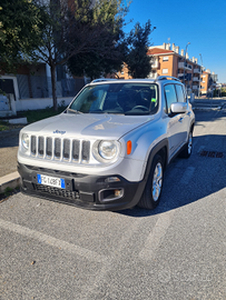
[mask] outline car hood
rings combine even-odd
[[[130,131],[153,119],[153,116],[127,116],[123,115],[103,114],[69,114],[63,113],[59,115],[32,124],[25,127],[22,131],[31,132],[37,132],[41,135],[45,135],[47,134],[59,136],[66,136],[71,138],[86,137],[105,138],[118,139]]]

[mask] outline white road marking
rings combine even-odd
[[[164,213],[159,216],[156,224],[152,231],[149,235],[145,243],[144,248],[140,251],[139,256],[141,259],[148,260],[153,259],[157,253],[160,243],[162,239],[165,235],[173,219],[173,218],[175,211],[171,211]]]
[[[0,228],[2,228],[21,235],[37,240],[51,246],[53,246],[61,250],[84,257],[86,259],[91,260],[89,261],[102,262],[107,261],[108,257],[99,254],[95,252],[78,246],[74,244],[63,241],[53,237],[34,230],[28,228],[23,226],[19,225],[0,219]]]
[[[182,177],[181,178],[180,183],[183,184],[188,184],[194,173],[195,169],[195,167],[190,167],[186,168],[186,169]]]

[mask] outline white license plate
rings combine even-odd
[[[48,176],[40,174],[37,174],[37,180],[39,184],[55,187],[63,189],[65,189],[65,180],[60,178]]]

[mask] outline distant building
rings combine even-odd
[[[201,75],[202,70],[201,65],[198,64],[198,60],[194,57],[190,60],[188,54],[183,49],[179,53],[179,47],[172,43],[172,47],[168,42],[168,44],[164,43],[163,45],[159,46],[154,46],[149,48],[148,54],[153,57],[152,64],[152,70],[149,76],[151,78],[155,78],[158,76],[162,76],[166,75],[176,77],[180,79],[185,85],[188,93],[193,93],[198,96],[200,88],[199,85],[200,85]]]
[[[132,77],[129,73],[129,71],[127,65],[124,63],[122,66],[121,71],[117,71],[113,72],[112,73],[107,75],[106,77],[108,78],[123,79],[132,79]]]
[[[217,75],[212,73],[210,77],[208,74],[207,86],[201,85],[201,83],[203,80],[202,73],[203,75],[203,67],[198,63],[198,59],[194,57],[190,60],[188,54],[182,48],[180,52],[179,46],[175,46],[175,44],[163,43],[163,45],[150,47],[148,53],[148,55],[152,56],[152,70],[149,76],[151,78],[157,78],[157,76],[162,76],[166,75],[176,77],[178,78],[185,84],[188,94],[192,93],[197,96],[202,94],[206,94],[210,89],[213,90],[215,83],[216,85]],[[208,79],[211,78],[211,80]]]
[[[212,96],[214,90],[216,89],[217,83],[216,83],[218,79],[216,74],[214,72],[212,73],[211,74],[210,70],[205,70],[207,71],[203,71],[203,73],[201,75],[201,81],[200,88],[201,94],[208,95],[208,96]]]

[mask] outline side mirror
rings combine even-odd
[[[173,114],[185,113],[187,109],[187,103],[185,102],[175,102],[171,104],[170,109]]]

